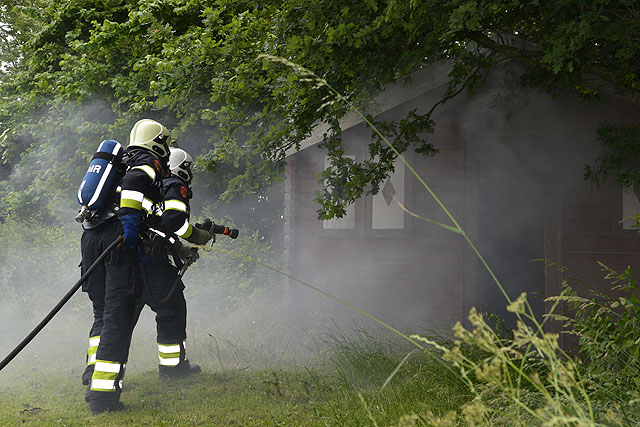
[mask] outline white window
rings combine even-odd
[[[405,201],[404,197],[405,193],[405,164],[397,160],[394,171],[381,186],[378,194],[372,197],[372,211],[371,215],[372,225],[372,229],[404,229],[404,212],[397,203],[398,202],[404,205]]]

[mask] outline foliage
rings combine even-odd
[[[581,99],[593,99],[614,89],[637,104],[639,6],[634,2],[607,0],[580,4],[567,0],[506,1],[392,1],[210,0],[91,0],[54,0],[43,6],[25,1],[19,3],[30,20],[10,19],[11,31],[26,35],[12,43],[14,63],[0,84],[3,100],[0,112],[5,137],[1,150],[4,162],[29,168],[28,151],[43,151],[62,142],[70,151],[69,159],[85,158],[90,152],[88,143],[108,136],[125,139],[127,128],[144,115],[161,121],[174,130],[184,147],[199,155],[200,165],[217,175],[209,183],[220,198],[227,199],[240,194],[251,194],[280,178],[286,152],[296,149],[320,121],[330,124],[322,145],[335,165],[320,178],[332,178],[335,193],[321,195],[320,217],[340,216],[345,205],[366,192],[374,193],[392,169],[396,157],[374,138],[368,145],[369,158],[352,164],[344,160],[339,121],[348,112],[344,104],[328,103],[324,94],[274,64],[254,60],[260,53],[284,57],[311,69],[337,89],[353,105],[363,108],[373,119],[377,110],[371,95],[413,71],[438,61],[449,61],[451,68],[449,88],[442,101],[482,84],[488,73],[508,60],[523,64],[521,86],[533,85]],[[435,152],[425,136],[433,129],[432,110],[416,111],[397,123],[378,123],[380,130],[395,141],[400,152],[412,149],[429,156]],[[107,110],[82,122],[85,135],[67,134],[59,140],[57,126],[66,122],[70,108],[80,111],[97,103]],[[30,184],[34,193],[44,194],[62,172],[54,171],[49,181]],[[74,167],[63,161],[55,169]],[[33,28],[38,28],[36,36],[28,38]],[[2,191],[21,191],[20,186]]]
[[[640,170],[636,167],[640,161],[640,125],[630,126],[621,126],[617,127],[607,123],[602,125],[598,130],[598,134],[599,140],[604,144],[604,151],[603,155],[597,158],[593,165],[586,165],[584,177],[593,183],[599,185],[607,180],[610,173],[615,173],[615,181],[626,187],[636,187],[640,185]]]
[[[586,374],[608,384],[607,389],[599,391],[607,395],[626,395],[629,390],[637,389],[640,384],[638,379],[640,371],[640,301],[638,293],[638,286],[629,267],[625,269],[624,273],[620,274],[601,264],[611,285],[612,294],[604,294],[593,291],[588,297],[580,296],[566,283],[564,284],[566,291],[563,296],[548,298],[552,300],[565,302],[568,307],[566,316],[555,316],[564,321],[569,334],[575,334],[578,338],[578,351],[584,359],[584,369]]]
[[[456,339],[449,348],[419,336],[414,337],[443,351],[443,358],[457,368],[461,376],[475,395],[475,399],[461,407],[457,414],[447,416],[453,421],[459,417],[468,425],[491,425],[496,421],[516,425],[551,424],[572,425],[595,425],[592,403],[586,389],[586,383],[581,376],[576,361],[562,351],[558,342],[558,335],[543,331],[541,324],[537,322],[523,292],[520,297],[508,306],[508,311],[522,316],[513,332],[513,340],[501,340],[481,315],[472,309],[468,317],[473,329],[468,330],[459,323],[454,327]],[[463,350],[465,344],[476,347],[487,355],[479,360],[471,359]],[[427,414],[429,419],[434,416]]]
[[[0,6],[0,60],[3,65],[0,70],[0,74],[4,74],[18,63],[22,55],[21,49],[24,45],[37,31],[41,22],[38,11],[47,3],[41,0],[5,0]]]

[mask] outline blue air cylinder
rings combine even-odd
[[[80,206],[80,212],[76,219],[79,223],[88,218],[99,210],[111,195],[115,187],[124,150],[121,144],[114,140],[104,140],[99,146],[80,185],[77,195],[77,199]]]

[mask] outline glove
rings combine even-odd
[[[185,264],[189,265],[196,261],[199,257],[197,249],[187,244],[183,244],[179,241],[174,242],[174,247],[178,256]]]
[[[210,218],[206,218],[202,223],[196,223],[195,225],[196,227],[207,231],[212,232],[215,225],[211,219]]]
[[[190,257],[191,253],[191,246],[189,245],[183,244],[178,240],[176,240],[176,241],[173,245],[174,248],[176,253],[180,259],[184,262]]]
[[[194,263],[199,259],[199,255],[198,250],[197,248],[191,248],[191,256],[189,264],[190,265]]]
[[[125,214],[120,217],[120,220],[123,225],[123,234],[124,240],[122,244],[127,247],[132,248],[136,247],[138,243],[139,235],[139,215],[131,213],[129,214]]]
[[[197,227],[192,227],[192,233],[186,240],[191,243],[198,245],[204,245],[215,236],[207,230],[202,229]]]

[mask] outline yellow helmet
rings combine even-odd
[[[140,147],[149,150],[161,158],[168,158],[169,154],[169,146],[173,141],[169,130],[161,124],[151,119],[142,119],[135,124],[131,130],[129,142],[129,147]]]

